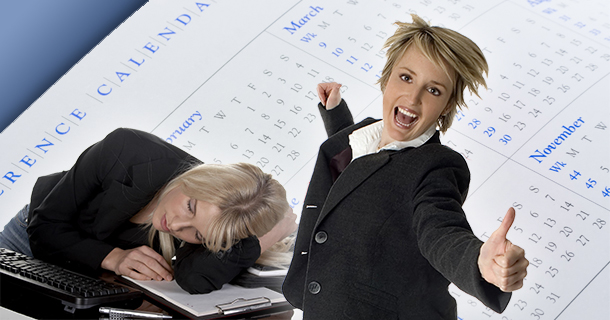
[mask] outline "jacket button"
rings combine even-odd
[[[317,294],[320,292],[321,288],[321,287],[319,283],[315,281],[313,281],[308,284],[308,291],[313,294]]]
[[[317,232],[315,236],[315,240],[318,244],[322,244],[326,242],[328,238],[328,236],[326,232],[322,231],[318,232]]]

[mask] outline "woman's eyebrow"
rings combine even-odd
[[[412,70],[407,67],[403,66],[400,66],[397,68],[402,69],[403,69],[407,71],[412,74],[417,76],[417,73],[416,72]]]
[[[437,85],[443,87],[446,91],[447,87],[445,85],[439,82],[432,80],[431,82]]]

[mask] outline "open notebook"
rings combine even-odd
[[[257,288],[246,288],[229,284],[225,284],[222,289],[206,294],[190,294],[179,287],[175,280],[170,282],[164,281],[141,281],[125,277],[123,278],[134,283],[141,289],[156,299],[159,298],[179,312],[183,311],[194,317],[201,318],[210,318],[215,316],[236,314],[249,312],[274,307],[287,306],[287,302],[282,294],[272,290],[263,287]]]

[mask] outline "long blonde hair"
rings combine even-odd
[[[218,206],[221,210],[221,214],[214,218],[208,227],[208,236],[205,240],[204,246],[212,252],[216,252],[229,249],[241,239],[251,236],[261,237],[272,229],[282,218],[289,209],[285,190],[282,185],[269,174],[265,173],[256,166],[246,163],[234,164],[204,164],[198,165],[177,176],[158,192],[149,205],[156,206],[159,200],[175,188],[179,188],[186,196]],[[158,235],[162,254],[169,263],[175,254],[174,237],[167,233],[159,232],[150,225],[149,242],[153,246],[154,238]]]
[[[464,101],[463,93],[466,87],[474,94],[478,96],[478,85],[487,86],[483,74],[488,74],[488,65],[482,52],[473,41],[457,32],[446,28],[431,26],[415,14],[411,14],[413,23],[395,22],[398,27],[394,35],[388,38],[384,46],[387,50],[387,60],[379,80],[380,88],[384,92],[393,68],[402,57],[410,45],[415,45],[422,53],[428,59],[443,70],[452,81],[453,85],[453,92],[449,104],[449,111],[439,118],[437,122],[441,132],[445,132],[450,126],[457,112],[457,108],[467,107]],[[455,77],[451,75],[450,69],[455,70]]]

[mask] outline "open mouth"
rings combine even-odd
[[[400,127],[405,128],[409,128],[419,121],[417,120],[419,120],[418,116],[406,110],[399,107],[395,107],[394,114],[395,123]]]

